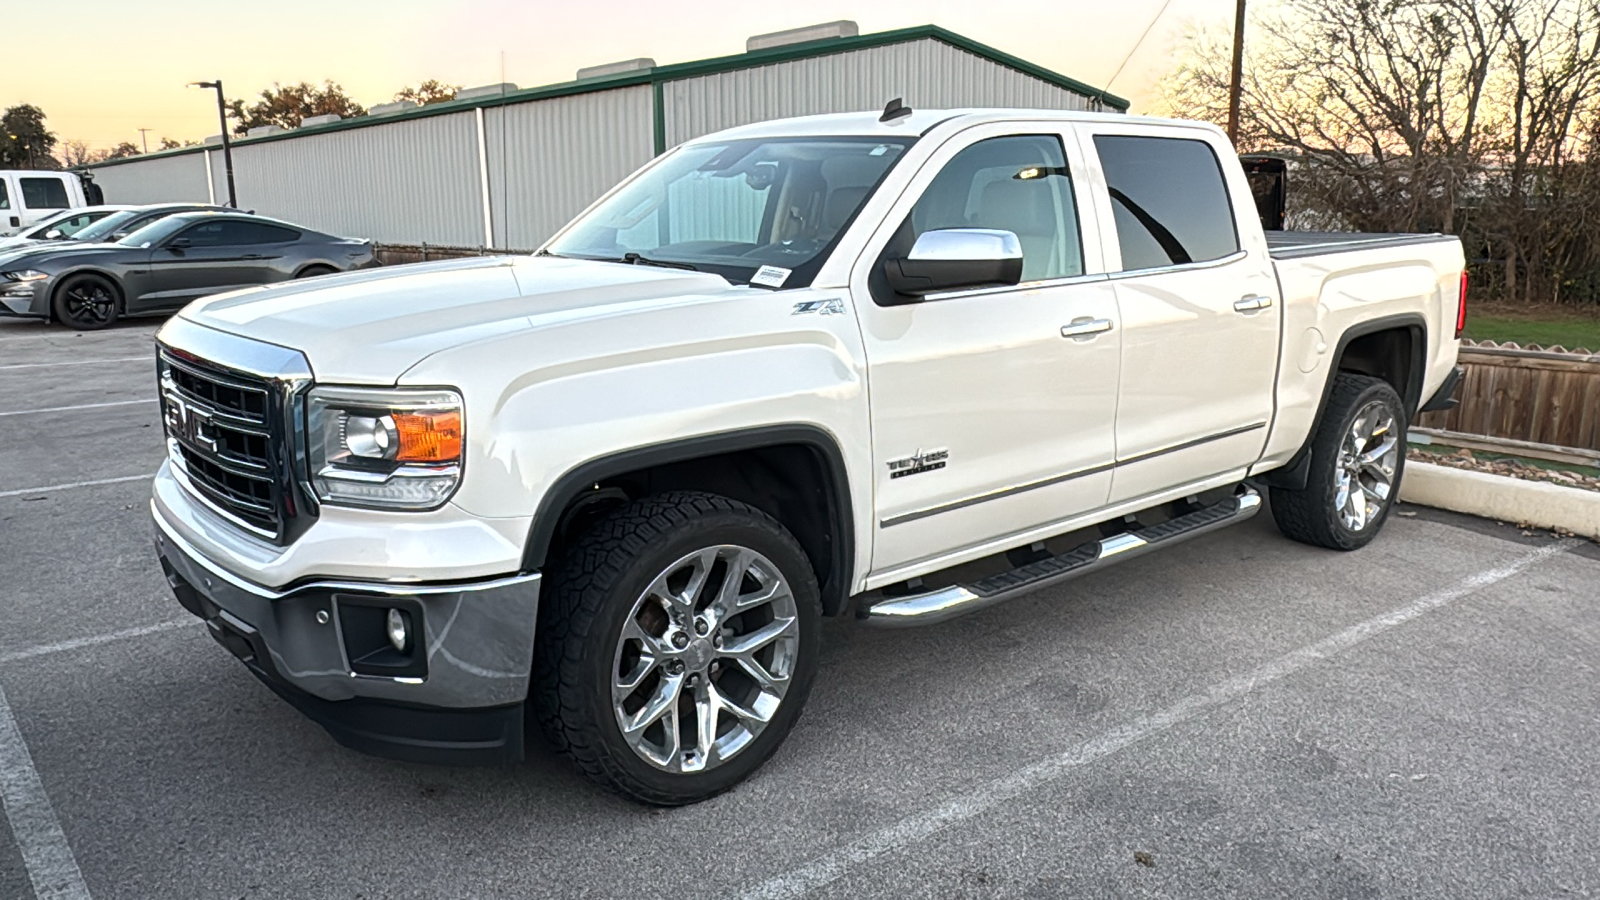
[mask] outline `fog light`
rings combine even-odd
[[[408,614],[397,608],[392,608],[388,611],[387,620],[387,633],[389,641],[396,651],[403,653],[407,651],[410,642]]]

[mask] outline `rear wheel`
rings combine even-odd
[[[1370,542],[1383,525],[1395,501],[1404,470],[1407,420],[1401,399],[1389,383],[1368,376],[1338,373],[1329,400],[1312,440],[1309,478],[1304,489],[1271,488],[1271,508],[1281,532],[1295,540],[1329,549],[1354,550]]]
[[[819,638],[820,593],[808,559],[788,530],[755,508],[716,495],[678,491],[636,502],[602,519],[568,552],[542,611],[532,706],[550,741],[592,779],[635,800],[660,805],[681,805],[707,799],[739,783],[769,758],[796,722],[814,676]]]
[[[114,283],[104,276],[90,273],[83,273],[67,277],[56,290],[51,307],[56,319],[71,328],[82,331],[103,329],[115,322],[119,314],[119,293]]]
[[[312,265],[301,271],[296,275],[296,279],[303,279],[336,273],[335,269],[331,267],[322,265]]]

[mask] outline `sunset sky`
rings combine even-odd
[[[500,82],[503,55],[505,80],[527,87],[570,80],[579,66],[644,56],[665,64],[741,52],[749,35],[839,19],[853,19],[864,33],[933,23],[1096,86],[1105,85],[1164,1],[1074,2],[819,0],[802,4],[754,4],[732,0],[561,2],[370,0],[230,2],[76,0],[69,5],[18,2],[4,13],[8,34],[33,36],[8,42],[6,72],[0,76],[0,109],[23,101],[41,106],[57,136],[104,148],[124,140],[139,142],[139,128],[147,127],[152,148],[160,136],[194,140],[218,131],[212,94],[183,88],[186,82],[221,77],[230,97],[250,96],[274,82],[335,80],[365,106],[388,101],[400,87],[430,78],[467,86]],[[1231,0],[1172,0],[1163,16],[1110,90],[1144,108],[1173,64],[1173,49],[1186,24],[1231,25]]]

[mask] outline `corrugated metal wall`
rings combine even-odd
[[[93,169],[95,183],[101,187],[106,202],[113,204],[136,204],[168,201],[191,202],[208,202],[204,153],[195,153],[137,161],[132,163]]]
[[[484,110],[492,213],[496,246],[523,249],[534,248],[599,196],[654,156],[652,88],[641,85]]]
[[[1000,107],[1080,110],[1100,108],[1088,98],[936,40],[926,39],[668,82],[664,86],[666,134],[668,146],[726,128],[782,117],[881,109],[891,98],[900,97],[912,108]]]
[[[475,247],[483,243],[481,188],[475,115],[470,111],[233,147],[236,190],[240,207],[338,235],[398,243],[433,243]],[[216,197],[224,203],[227,193],[220,153],[215,153]]]
[[[333,233],[392,243],[478,247],[484,244],[483,184],[478,143],[478,109],[431,116],[411,117],[234,146],[234,165],[239,207]],[[994,106],[1069,109],[1097,108],[1097,101],[934,39],[929,38],[663,82],[665,139],[668,146],[724,128],[778,117],[877,109],[897,95],[914,107]],[[521,249],[535,247],[606,190],[655,155],[653,87],[643,83],[482,109],[495,247]],[[205,154],[180,154],[94,168],[108,202],[227,201],[227,189],[220,147]],[[213,194],[206,180],[208,154]]]

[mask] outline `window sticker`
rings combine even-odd
[[[775,288],[780,288],[784,283],[791,273],[791,269],[767,265],[762,265],[751,279],[751,284]]]

